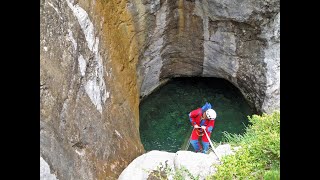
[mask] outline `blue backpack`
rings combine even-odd
[[[202,112],[204,112],[209,109],[212,109],[212,107],[210,103],[206,102],[204,106],[202,106]]]

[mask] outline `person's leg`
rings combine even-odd
[[[207,153],[207,152],[209,148],[209,141],[206,135],[203,135],[202,139],[203,151],[201,152],[206,153]],[[209,138],[210,136],[210,134],[212,133],[208,133]]]
[[[197,135],[196,130],[193,130],[191,135],[190,142],[193,147],[196,153],[197,152],[198,152],[202,149],[200,144],[198,140],[199,136]]]

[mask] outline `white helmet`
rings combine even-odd
[[[216,113],[213,109],[209,109],[206,111],[206,115],[209,119],[210,120],[214,120],[216,117]]]

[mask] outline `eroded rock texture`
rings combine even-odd
[[[149,28],[146,32],[148,39],[145,44],[145,49],[139,59],[138,71],[141,84],[141,97],[146,96],[167,79],[174,77],[185,76],[192,76],[215,77],[227,79],[239,88],[251,105],[261,112],[270,112],[275,109],[279,109],[280,93],[280,88],[279,84],[280,80],[280,27],[280,6],[279,1],[275,0],[266,1],[243,1],[235,0],[231,1],[209,0],[198,0],[192,1],[180,0],[178,1],[160,1],[159,9],[149,18]]]
[[[41,1],[40,8],[41,20],[40,85],[41,106],[40,113],[40,156],[49,164],[51,171],[55,173],[58,179],[116,179],[121,171],[136,157],[144,152],[139,135],[138,109],[139,97],[136,78],[137,46],[134,41],[135,29],[130,23],[131,15],[126,12],[126,1],[94,1],[48,0]]]
[[[172,77],[189,76],[215,77],[227,79],[237,87],[258,111],[269,112],[279,108],[280,94],[280,55],[280,10],[279,0],[248,1],[234,0],[229,1],[213,0],[179,0],[175,1],[163,0],[40,0],[40,97],[40,157],[48,166],[42,171],[47,173],[46,177],[61,179],[116,179],[124,168],[135,158],[144,152],[139,135],[139,99],[144,97]]]

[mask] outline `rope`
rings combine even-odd
[[[195,128],[193,128],[193,130],[191,132],[190,139],[189,137],[188,142],[186,146],[185,150],[188,150],[190,144],[190,140],[192,135],[192,133]]]
[[[220,159],[217,153],[216,152],[212,142],[206,131],[207,130],[204,130],[205,134],[206,134],[207,138],[208,139],[210,144],[213,151],[217,157],[220,162]],[[185,149],[183,150],[188,150],[190,144],[190,140],[192,135],[193,130],[197,128],[193,128],[192,133],[191,131],[190,139],[189,137],[188,142]],[[200,126],[199,128],[201,128]]]
[[[206,134],[207,138],[209,141],[213,151],[217,157],[220,162],[220,159],[216,152],[215,153],[215,149],[211,141],[211,140],[208,135],[206,131],[207,130],[204,130],[205,134]]]

